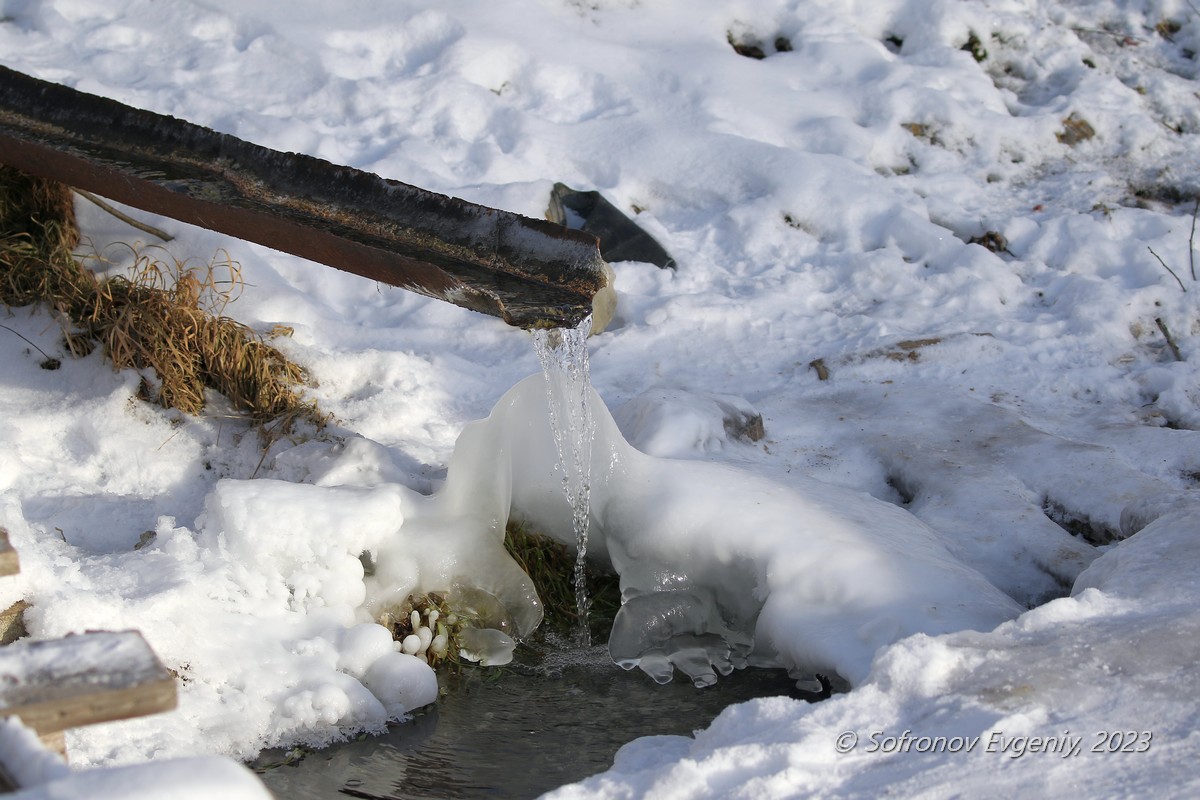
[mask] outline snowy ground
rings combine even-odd
[[[593,385],[641,457],[607,426],[600,450],[621,456],[595,510],[611,555],[639,591],[666,591],[669,574],[726,609],[787,666],[837,669],[855,688],[817,706],[774,697],[731,707],[698,735],[633,741],[608,772],[557,792],[556,797],[730,797],[1053,794],[1196,794],[1198,601],[1200,346],[1194,203],[1200,192],[1200,11],[1188,0],[857,0],[412,2],[270,3],[263,0],[0,0],[0,64],[280,149],[300,151],[466,199],[540,218],[555,182],[601,191],[667,247],[679,269],[617,263],[618,317],[590,343]],[[358,552],[392,548],[395,585],[429,580],[455,550],[424,529],[448,510],[417,495],[441,486],[458,435],[538,366],[527,336],[495,320],[168,220],[155,220],[178,235],[169,252],[205,260],[222,247],[240,262],[249,285],[227,312],[262,331],[284,324],[295,332],[277,343],[315,376],[314,396],[338,417],[342,445],[313,441],[262,453],[236,420],[181,418],[136,401],[137,375],[112,373],[95,355],[47,372],[27,342],[0,329],[0,518],[21,554],[23,573],[0,600],[31,599],[30,627],[41,638],[89,628],[138,627],[184,680],[179,713],[81,731],[69,743],[82,765],[211,754],[249,757],[263,747],[369,731],[428,695],[428,679],[360,621],[386,587],[364,582]],[[712,395],[736,395],[764,415],[766,438],[752,446],[726,437]],[[0,320],[50,354],[61,350],[57,326],[46,313],[17,310]],[[479,436],[521,447],[535,412],[505,403]],[[84,204],[82,227],[99,247],[141,236]],[[465,513],[498,454],[486,448],[460,458]],[[552,480],[546,460],[513,461],[518,509],[526,486]],[[740,56],[731,44],[759,44],[765,59]]]

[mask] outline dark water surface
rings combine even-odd
[[[382,735],[306,753],[299,760],[283,751],[265,752],[253,766],[280,800],[367,798],[451,800],[459,798],[529,798],[610,768],[618,747],[639,736],[669,734],[689,735],[706,726],[726,705],[754,698],[784,694],[807,700],[783,671],[746,669],[720,679],[716,686],[696,690],[686,679],[659,686],[639,671],[626,672],[612,663],[604,646],[585,651],[559,652],[544,656],[520,654],[521,663],[502,668],[466,668],[461,676],[444,678],[445,694],[436,705]]]

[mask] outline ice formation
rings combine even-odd
[[[963,629],[989,629],[1021,612],[1020,607],[975,571],[950,556],[935,532],[903,510],[860,493],[809,480],[786,487],[732,468],[711,463],[657,458],[641,453],[625,441],[603,402],[592,390],[595,437],[592,447],[591,544],[597,557],[609,561],[621,577],[623,602],[608,645],[615,660],[627,667],[639,666],[658,681],[667,681],[678,668],[699,685],[712,684],[719,674],[750,664],[783,666],[799,677],[816,672],[835,673],[853,684],[865,679],[876,649],[913,633],[935,634]],[[511,514],[572,545],[572,515],[555,468],[558,456],[547,418],[541,375],[523,380],[501,399],[488,419],[467,425],[455,447],[442,497],[470,517],[500,523]]]
[[[626,442],[600,397],[588,386],[593,429],[590,453],[590,544],[593,555],[620,574],[623,602],[608,643],[613,660],[627,668],[639,667],[659,682],[669,681],[677,668],[701,687],[744,665],[784,666],[799,678],[821,673],[860,683],[878,649],[911,634],[990,628],[1020,613],[1020,607],[971,568],[952,557],[934,532],[906,511],[856,491],[800,478],[787,487],[721,464],[647,456]],[[354,441],[312,486],[271,481],[222,482],[209,498],[203,525],[235,559],[254,560],[276,576],[273,587],[295,611],[320,611],[350,626],[402,605],[411,595],[443,591],[477,623],[462,634],[463,655],[486,664],[506,664],[518,639],[538,626],[543,611],[533,584],[503,549],[504,527],[512,515],[575,548],[579,526],[564,486],[563,465],[548,413],[544,377],[534,374],[505,394],[487,419],[468,424],[458,439],[443,487],[430,497],[384,480],[373,486],[338,485],[351,474],[358,483],[373,483],[369,471],[348,469],[347,463],[370,464],[376,444]],[[390,651],[379,642],[382,630],[353,630],[343,638],[341,659],[393,713],[404,713],[403,692],[387,692],[385,679],[432,646],[437,623],[422,622],[418,614],[411,636]],[[369,553],[370,575],[359,555]]]

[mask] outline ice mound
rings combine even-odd
[[[932,530],[905,511],[861,493],[810,480],[788,487],[717,464],[656,458],[640,452],[626,442],[595,390],[590,392],[595,426],[591,470],[591,552],[609,561],[620,575],[623,601],[608,644],[614,660],[631,669],[635,664],[663,683],[679,668],[698,685],[712,684],[718,674],[750,664],[786,667],[798,676],[835,673],[853,684],[864,680],[877,649],[914,633],[938,634],[963,629],[990,630],[1023,610],[974,570],[953,559]],[[511,513],[573,547],[571,511],[563,492],[541,375],[521,381],[500,400],[488,419],[468,425],[458,440],[443,491],[445,501],[480,521],[499,525]]]

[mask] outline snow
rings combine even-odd
[[[231,800],[266,800],[270,795],[250,771],[224,758],[212,756],[169,760],[126,767],[72,771],[62,756],[46,748],[32,729],[25,726],[17,716],[0,720],[0,760],[6,775],[16,782],[17,788],[8,795],[23,800],[49,800],[84,796],[104,800],[163,797],[164,793],[181,799],[213,797],[214,791]]]
[[[1194,272],[1200,13],[1176,0],[787,1],[573,0],[288,4],[240,0],[11,0],[0,5],[3,65],[281,149],[302,152],[471,201],[541,218],[555,183],[600,191],[670,251],[676,270],[629,262],[614,265],[618,306],[608,329],[589,341],[596,437],[591,446],[593,553],[619,568],[628,597],[617,650],[661,678],[680,667],[702,683],[741,660],[837,674],[852,688],[816,705],[770,697],[730,707],[695,737],[653,737],[626,744],[610,771],[552,793],[558,797],[754,797],[1157,792],[1186,797],[1196,793],[1196,565],[1200,328]],[[21,556],[22,574],[0,583],[0,605],[25,596],[35,638],[99,628],[141,630],[165,664],[181,674],[179,711],[71,732],[67,742],[76,766],[169,765],[177,758],[250,757],[264,747],[325,743],[381,727],[437,697],[432,672],[389,642],[371,615],[412,591],[466,582],[490,595],[521,632],[541,615],[528,584],[503,554],[498,533],[510,510],[573,542],[531,338],[502,322],[166,219],[150,220],[176,234],[170,253],[204,260],[222,248],[240,262],[248,285],[225,312],[261,331],[287,325],[294,334],[273,340],[315,377],[311,394],[338,418],[333,440],[279,440],[264,457],[254,434],[221,412],[190,419],[137,401],[138,375],[112,372],[95,354],[48,372],[30,344],[0,328],[0,520]],[[60,358],[59,326],[46,312],[17,309],[2,324]],[[113,258],[140,234],[82,203],[83,232]],[[766,438],[749,444],[725,430],[729,409],[762,414]],[[765,59],[739,57],[729,40],[760,43]]]
[[[181,800],[205,800],[214,796],[235,800],[270,800],[271,795],[248,769],[227,759],[209,756],[166,760],[142,765],[83,770],[10,794],[12,800],[66,800],[70,798],[87,797],[103,800],[147,800],[167,796]]]
[[[60,755],[45,748],[34,731],[26,726],[17,717],[7,717],[0,721],[0,747],[4,755],[1,763],[9,776],[21,786],[28,786],[67,777],[72,773],[64,760]]]

